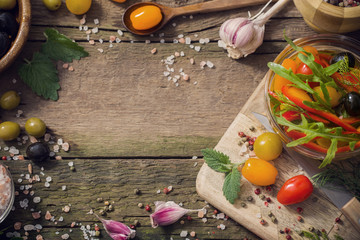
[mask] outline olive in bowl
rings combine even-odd
[[[360,102],[359,92],[360,88],[359,82],[360,64],[360,41],[344,36],[332,34],[320,34],[295,40],[294,44],[303,48],[298,51],[288,45],[277,57],[273,62],[268,64],[270,70],[266,77],[265,90],[267,116],[275,132],[279,134],[282,140],[286,145],[287,150],[296,152],[305,157],[322,161],[320,167],[324,167],[332,161],[343,160],[360,155],[360,137],[358,133],[360,118],[359,112]],[[346,61],[337,61],[345,55],[349,56]],[[307,72],[302,68],[304,64],[311,72]],[[355,64],[351,64],[352,55],[355,59]],[[306,51],[308,55],[303,54],[299,51]],[[301,60],[298,64],[297,58]]]
[[[0,40],[0,53],[2,53],[0,56],[0,73],[12,65],[12,64],[19,55],[25,45],[29,34],[31,17],[31,5],[30,0],[18,0],[17,5],[14,9],[8,12],[3,13],[7,13],[1,17],[0,26],[0,32],[3,32],[2,37],[0,35],[0,39],[3,38],[3,40]],[[6,42],[4,33],[8,35],[8,39],[10,40],[10,47]],[[3,45],[8,47],[7,51],[3,50]],[[16,25],[13,18],[9,15],[13,15],[16,20]],[[4,26],[4,22],[6,22],[6,26]]]

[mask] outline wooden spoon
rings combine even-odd
[[[263,4],[270,0],[214,0],[210,1],[186,6],[181,7],[173,8],[161,5],[161,4],[150,2],[144,2],[136,3],[128,7],[125,11],[123,15],[123,24],[126,29],[135,34],[140,35],[149,35],[154,32],[160,29],[173,18],[180,15],[186,15],[198,13],[204,13],[220,11],[226,10],[248,6]],[[152,6],[150,5],[159,7],[162,13],[162,21],[156,26],[152,28],[145,30],[140,30],[134,29],[130,20],[130,14],[136,9],[140,7],[147,6]]]

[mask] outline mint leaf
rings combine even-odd
[[[208,166],[214,170],[218,172],[227,173],[231,171],[231,168],[232,166],[228,156],[223,153],[220,152],[213,149],[203,149],[201,151],[204,157],[204,159]]]
[[[237,166],[234,166],[231,171],[231,172],[226,175],[225,180],[223,186],[223,193],[225,197],[229,202],[233,204],[236,199],[238,198],[238,194],[240,191],[240,185],[241,175],[237,168]]]
[[[47,28],[44,33],[47,39],[46,43],[43,44],[41,51],[55,61],[60,60],[64,62],[72,62],[73,58],[78,60],[82,57],[85,57],[89,55],[89,53],[85,51],[83,47],[80,46],[64,35],[59,33],[56,29]]]
[[[37,95],[42,96],[46,99],[58,100],[57,90],[60,89],[59,80],[57,74],[58,73],[55,67],[53,62],[44,54],[39,52],[34,52],[33,58],[31,62],[27,61],[27,63],[22,64],[19,69],[19,74],[21,78]]]

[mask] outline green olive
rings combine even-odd
[[[44,136],[44,135],[46,131],[46,126],[44,122],[40,119],[35,117],[32,117],[27,120],[25,124],[25,128],[26,132],[30,135],[38,138]]]
[[[43,4],[47,7],[48,10],[53,11],[54,11],[60,8],[62,2],[60,1],[62,0],[43,0]]]
[[[12,90],[10,91],[8,91],[3,94],[0,99],[0,104],[1,108],[5,109],[6,110],[11,110],[16,108],[19,104],[21,99],[17,92],[16,92]]]
[[[15,139],[19,136],[20,132],[20,127],[17,123],[9,121],[5,121],[0,124],[0,138],[4,140],[5,141],[10,141]]]

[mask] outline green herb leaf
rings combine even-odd
[[[320,240],[320,237],[316,234],[306,231],[304,231],[300,232],[304,235],[303,236],[311,240]]]
[[[228,156],[221,152],[217,151],[213,149],[203,149],[201,151],[204,157],[204,159],[208,166],[214,170],[218,172],[227,173],[231,171],[232,167],[232,165]]]
[[[43,44],[41,51],[55,61],[60,60],[64,62],[72,62],[73,59],[80,59],[81,57],[85,57],[89,55],[89,53],[85,51],[83,47],[80,46],[64,35],[59,33],[56,29],[47,28],[44,33],[47,39],[46,43]]]
[[[44,54],[39,52],[35,52],[32,61],[22,64],[19,69],[19,74],[21,78],[37,95],[42,96],[46,99],[58,100],[57,90],[60,89],[59,80],[57,74],[58,73],[55,67],[53,62]]]
[[[226,175],[225,180],[223,186],[223,193],[225,197],[229,202],[233,204],[236,199],[238,198],[238,194],[240,191],[240,185],[241,175],[237,168],[237,166],[232,167],[232,171]]]

